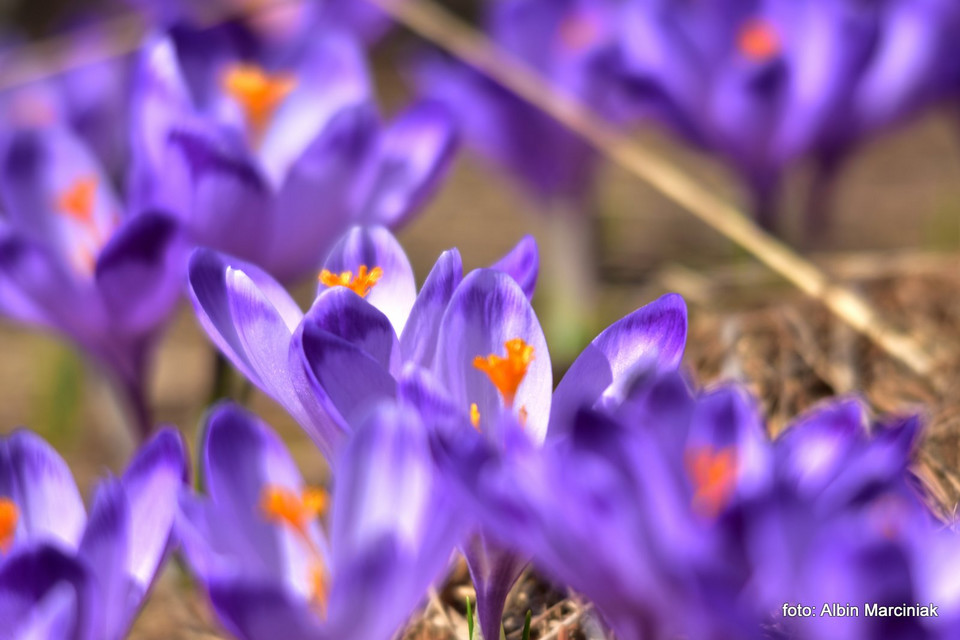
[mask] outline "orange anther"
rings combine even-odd
[[[687,471],[694,487],[693,506],[694,510],[707,517],[715,517],[730,501],[736,488],[737,478],[737,464],[735,452],[732,447],[716,450],[709,447],[702,447],[688,453],[686,461]]]
[[[242,107],[253,139],[259,142],[265,132],[276,110],[296,86],[296,79],[286,75],[270,75],[257,65],[239,64],[230,67],[223,76],[223,85],[225,90]]]
[[[260,507],[267,519],[273,522],[285,524],[291,527],[301,535],[306,536],[309,523],[325,512],[328,502],[327,493],[321,489],[307,488],[299,495],[290,489],[274,486],[269,486],[264,489],[261,499]]]
[[[59,209],[65,214],[76,220],[88,229],[95,230],[94,212],[95,198],[98,178],[91,176],[76,179],[60,196],[57,202]]]
[[[502,396],[505,406],[512,407],[518,388],[522,382],[534,357],[534,348],[520,338],[514,338],[504,343],[507,354],[505,358],[492,353],[486,357],[476,356],[473,361],[473,366],[486,374]]]
[[[372,288],[383,277],[383,269],[380,267],[375,267],[368,272],[368,267],[365,265],[360,265],[355,279],[352,271],[345,271],[338,274],[332,272],[324,268],[319,275],[318,280],[327,287],[331,287],[342,286],[350,289],[362,297],[366,297]]]
[[[737,49],[748,59],[758,62],[762,62],[772,59],[781,52],[781,42],[779,34],[771,23],[763,19],[754,18],[744,23],[737,36]]]
[[[19,520],[19,510],[16,504],[11,500],[7,498],[0,498],[0,552],[6,553],[12,546],[16,530]]]
[[[477,403],[471,403],[470,408],[470,421],[472,425],[476,430],[480,431],[480,423],[481,415]]]

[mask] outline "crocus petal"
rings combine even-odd
[[[681,296],[670,294],[637,310],[613,324],[596,337],[574,362],[557,387],[551,415],[551,421],[557,434],[563,433],[577,408],[592,405],[605,396],[610,396],[610,400],[620,400],[623,392],[617,382],[627,382],[626,377],[639,368],[666,371],[675,369],[679,366],[686,340],[687,326],[686,306]]]
[[[97,581],[101,605],[100,620],[106,638],[121,638],[139,604],[138,590],[129,577],[126,566],[131,542],[130,507],[121,483],[113,478],[103,482],[98,488],[87,527],[80,545],[79,554],[86,561]]]
[[[395,374],[399,373],[400,345],[392,326],[386,316],[375,307],[353,292],[343,287],[335,287],[320,294],[304,318],[304,325],[324,331],[340,338],[355,346],[378,362],[382,368]]]
[[[278,638],[293,640],[333,640],[341,636],[329,635],[323,632],[316,615],[305,600],[294,598],[289,592],[269,583],[230,581],[213,582],[209,587],[210,599],[220,621],[231,635],[242,640],[272,640]]]
[[[184,547],[188,551],[205,554],[230,553],[233,557],[233,572],[240,570],[246,575],[278,581],[286,585],[296,593],[309,594],[307,568],[309,564],[303,544],[288,528],[270,523],[260,509],[263,491],[267,486],[281,487],[299,493],[303,487],[302,477],[281,440],[265,425],[250,414],[230,403],[215,409],[209,419],[203,451],[205,482],[217,519],[213,527],[239,530],[243,536],[228,535],[219,539],[228,540],[241,546],[234,549],[217,549],[217,539],[207,541],[208,548]],[[211,564],[202,556],[199,561]]]
[[[356,345],[314,325],[305,323],[294,339],[300,339],[303,361],[316,397],[326,411],[342,429],[353,428],[363,421],[376,402],[395,395],[395,381],[389,371],[379,361]]]
[[[340,463],[333,504],[332,536],[334,584],[330,603],[332,628],[346,630],[358,626],[358,637],[374,639],[389,637],[410,614],[430,585],[447,565],[461,528],[460,519],[435,471],[424,426],[417,412],[383,403],[355,434]]]
[[[74,589],[68,584],[62,583],[51,589],[32,609],[25,620],[15,630],[12,640],[46,640],[76,637],[76,627],[78,615],[77,606],[77,599]]]
[[[271,190],[245,152],[230,141],[194,127],[193,129],[179,128],[172,131],[167,142],[176,153],[171,153],[166,170],[178,177],[186,176],[183,195],[179,205],[174,205],[173,211],[185,208],[188,213],[190,231],[197,242],[249,260],[258,260],[268,243],[272,221],[270,207]]]
[[[542,330],[534,312],[522,289],[511,277],[499,271],[480,269],[469,274],[457,289],[442,319],[439,334],[437,355],[434,370],[450,391],[451,396],[467,411],[472,403],[476,403],[481,415],[493,420],[501,413],[503,405],[498,391],[484,372],[474,366],[474,359],[492,354],[504,355],[506,341],[520,338],[533,348],[533,359],[517,391],[514,406],[516,410],[524,409],[527,413],[526,430],[531,439],[540,442],[545,438],[550,411],[552,376],[550,357]]]
[[[462,260],[458,251],[454,249],[442,253],[424,283],[411,311],[400,338],[401,351],[404,362],[413,362],[423,367],[431,366],[434,358],[440,322],[443,314],[454,292],[463,278]]]
[[[41,240],[54,247],[67,265],[80,265],[85,256],[95,255],[103,238],[108,237],[121,212],[121,208],[100,165],[83,143],[66,129],[47,128],[18,131],[7,140],[0,159],[0,195],[12,224],[32,238]],[[89,222],[76,220],[62,205],[61,199],[82,181],[88,181],[93,187]]]
[[[384,271],[381,279],[368,293],[366,300],[379,309],[390,319],[397,335],[401,335],[416,298],[416,286],[412,269],[405,253],[395,237],[383,227],[354,227],[338,242],[325,261],[324,268],[336,274],[348,271],[356,276],[360,266],[366,266],[369,272],[378,267]],[[327,288],[321,284],[320,292]]]
[[[159,432],[146,444],[142,447],[122,477],[122,484],[130,506],[130,549],[125,562],[125,570],[138,588],[137,596],[142,597],[151,585],[170,545],[171,532],[178,507],[178,494],[186,479],[188,468],[186,449],[178,432],[170,427]]]
[[[134,333],[139,333],[152,329],[165,319],[177,301],[182,290],[184,271],[185,246],[178,226],[172,218],[158,214],[143,214],[134,217],[115,234],[99,256],[96,267],[96,282],[111,316],[117,324]]]
[[[76,617],[67,637],[78,640],[93,640],[97,637],[94,631],[98,624],[93,598],[94,584],[93,579],[84,566],[73,557],[54,547],[41,544],[33,545],[13,553],[0,564],[0,621],[29,621],[25,632],[42,625],[43,620],[29,620],[34,607],[46,602],[49,597],[62,598],[74,597]]]
[[[355,183],[363,163],[371,151],[379,124],[374,108],[367,103],[343,109],[333,116],[320,134],[291,166],[277,194],[273,212],[274,232],[264,261],[270,272],[283,281],[300,277],[312,270],[317,270],[337,239],[345,233],[356,218]]]
[[[370,102],[370,87],[364,55],[358,43],[347,35],[329,32],[313,34],[297,71],[295,88],[278,109],[264,138],[258,153],[271,184],[280,185],[290,166],[299,158],[335,115],[343,109]]]
[[[414,106],[400,116],[383,132],[371,163],[367,193],[360,220],[367,224],[381,224],[394,228],[404,223],[431,194],[445,174],[453,154],[455,135],[454,120],[446,107],[437,102],[425,101]]]
[[[535,239],[528,235],[521,239],[519,243],[490,268],[505,272],[513,278],[520,286],[531,301],[535,291],[539,270],[539,256],[538,247]]]
[[[0,494],[11,498],[21,511],[21,521],[18,529],[17,540],[50,541],[70,549],[75,548],[79,543],[87,519],[81,498],[68,466],[52,447],[39,437],[25,430],[18,430],[0,444]]]
[[[464,549],[464,553],[476,591],[476,598],[477,615],[484,638],[500,638],[503,613],[507,596],[513,585],[519,578],[528,562],[521,557],[490,544],[480,535],[476,535]]]

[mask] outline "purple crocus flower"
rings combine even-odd
[[[471,509],[501,544],[532,557],[544,571],[590,598],[619,638],[823,638],[950,637],[960,601],[943,562],[960,552],[960,538],[937,527],[918,499],[907,466],[918,429],[914,419],[874,427],[872,436],[866,436],[866,417],[859,402],[837,402],[801,418],[773,443],[768,439],[751,400],[736,386],[696,393],[677,375],[638,377],[616,410],[581,409],[566,434],[539,450],[514,432],[506,447],[493,448],[481,438],[441,439],[441,461],[463,484]],[[880,605],[941,603],[941,619],[786,619],[784,604],[817,606],[836,602]]]
[[[135,105],[135,172],[133,192],[137,202],[159,205],[180,215],[196,243],[229,253],[259,265],[284,282],[312,273],[337,238],[353,224],[380,224],[397,227],[409,219],[432,191],[447,166],[452,151],[453,129],[447,110],[434,103],[418,103],[385,126],[381,124],[370,91],[366,66],[357,43],[343,34],[324,29],[300,45],[279,49],[259,47],[230,24],[202,31],[181,27],[146,46],[139,69]]]
[[[220,622],[235,636],[249,640],[276,638],[386,640],[391,638],[447,566],[462,525],[443,485],[435,472],[422,419],[415,411],[388,403],[376,407],[345,448],[335,481],[329,539],[315,520],[327,509],[328,497],[322,490],[307,488],[281,440],[265,425],[233,405],[221,406],[212,412],[202,448],[207,496],[182,495],[179,530],[188,562],[206,588]]]
[[[372,407],[384,399],[398,398],[418,408],[432,429],[457,434],[480,430],[494,443],[502,437],[502,421],[522,423],[526,437],[539,445],[547,438],[548,422],[558,435],[568,428],[572,413],[580,404],[614,405],[622,398],[630,378],[649,368],[670,370],[678,366],[686,335],[686,310],[680,297],[670,295],[619,320],[593,341],[553,392],[550,354],[530,302],[536,270],[535,245],[527,239],[491,269],[478,269],[463,277],[459,254],[454,250],[443,253],[417,296],[407,258],[387,230],[358,228],[350,232],[333,251],[321,276],[321,292],[305,317],[279,285],[257,269],[204,250],[193,256],[190,272],[191,294],[202,324],[221,350],[251,381],[283,404],[305,426],[329,457],[346,433],[357,431]],[[505,595],[527,561],[492,545],[481,532],[464,547],[478,592],[478,612],[486,637],[497,637]]]
[[[11,132],[0,149],[0,194],[7,214],[0,225],[0,311],[12,319],[65,335],[110,372],[134,415],[141,438],[152,429],[146,398],[146,365],[160,329],[174,307],[182,287],[185,258],[183,237],[175,220],[160,213],[124,211],[105,174],[86,147],[70,131],[57,127]]]
[[[188,471],[183,443],[176,431],[166,428],[141,448],[122,477],[106,479],[99,486],[88,518],[66,463],[45,441],[28,431],[16,431],[0,441],[0,617],[5,638],[68,638],[80,640],[116,640],[126,635],[172,545],[172,531],[180,488]]]
[[[682,134],[726,158],[743,177],[753,197],[755,213],[763,226],[773,227],[778,187],[786,167],[797,158],[813,155],[834,159],[866,134],[890,124],[929,100],[944,36],[942,27],[948,3],[937,0],[884,0],[876,2],[805,0],[732,0],[716,3],[683,3],[631,0],[622,27],[624,69],[637,83],[658,86],[676,112]]]

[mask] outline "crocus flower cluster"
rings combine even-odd
[[[481,438],[443,439],[441,457],[452,476],[458,477],[471,509],[506,547],[530,555],[543,570],[590,599],[622,640],[687,637],[694,638],[954,638],[960,607],[952,565],[960,551],[960,538],[932,518],[920,499],[916,483],[907,470],[919,430],[916,418],[871,425],[859,401],[836,400],[799,418],[782,436],[771,442],[750,398],[737,386],[695,392],[681,376],[648,374],[635,379],[623,402],[611,410],[581,409],[566,432],[538,449],[519,431],[514,431],[505,447],[493,448]]]
[[[144,445],[121,478],[109,478],[100,483],[88,516],[67,465],[45,441],[28,431],[18,431],[0,440],[0,617],[4,638],[115,640],[125,637],[173,543],[173,527],[178,509],[178,497],[187,474],[185,450],[177,433],[167,428]]]

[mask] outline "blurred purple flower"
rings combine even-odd
[[[517,178],[535,197],[547,203],[557,200],[570,200],[578,209],[583,207],[593,183],[598,157],[587,143],[551,118],[473,68],[436,54],[425,57],[415,68],[418,87],[422,93],[447,103],[460,119],[466,141],[509,175]],[[611,116],[618,113],[615,85],[618,60],[616,34],[620,3],[613,0],[507,0],[490,4],[486,18],[488,35],[507,52],[540,73],[561,92],[579,99]]]
[[[316,33],[300,47],[278,50],[262,49],[228,25],[200,31],[181,27],[146,46],[137,78],[134,139],[135,165],[134,200],[178,212],[198,243],[256,263],[284,282],[313,271],[337,238],[353,224],[380,224],[396,227],[408,220],[433,190],[446,169],[453,146],[453,127],[447,111],[435,103],[419,102],[387,126],[381,125],[370,90],[365,62],[356,43],[347,36],[327,30]]]
[[[231,633],[246,640],[344,638],[363,640],[387,640],[398,630],[448,564],[462,525],[434,468],[423,423],[415,412],[386,403],[372,410],[344,450],[334,489],[329,543],[315,519],[325,511],[328,499],[323,490],[307,488],[281,440],[265,425],[233,405],[222,406],[212,412],[203,445],[206,497],[183,494],[178,529],[189,564],[208,592],[218,618]]]
[[[110,371],[131,407],[141,438],[152,429],[145,393],[147,359],[159,332],[178,299],[183,283],[186,252],[183,236],[175,220],[160,213],[123,210],[104,171],[81,142],[65,129],[54,126],[11,133],[0,148],[0,195],[7,213],[0,225],[0,312],[13,319],[64,334]]]
[[[753,196],[755,211],[762,225],[773,227],[779,183],[788,164],[804,155],[834,161],[865,136],[898,120],[927,103],[936,92],[937,72],[946,42],[943,25],[950,3],[939,0],[883,0],[867,3],[851,0],[775,0],[704,3],[631,0],[622,27],[624,69],[637,85],[657,87],[677,112],[672,121],[690,139],[727,158],[742,175]]]
[[[25,58],[22,54],[24,43],[17,42],[9,43],[0,54],[0,66],[14,61],[20,73],[35,74],[41,79],[0,92],[0,111],[4,132],[60,126],[65,127],[79,135],[111,175],[119,175],[126,166],[128,158],[129,85],[132,65],[130,56],[106,56],[104,49],[106,35],[94,24],[71,27],[62,38],[65,48],[63,59],[73,61],[73,66],[52,76],[48,70]]]
[[[777,440],[770,443],[751,400],[735,386],[695,395],[677,375],[639,379],[616,411],[580,410],[567,433],[539,451],[518,437],[499,450],[474,437],[473,442],[445,440],[440,459],[452,476],[460,478],[471,508],[502,545],[531,556],[541,568],[592,600],[619,638],[846,638],[950,638],[960,609],[955,582],[944,565],[960,551],[956,534],[940,530],[918,498],[907,469],[918,430],[916,419],[876,427],[868,437],[863,407],[857,402],[836,402],[800,419]],[[940,618],[786,619],[781,612],[785,603],[820,607],[832,602],[863,605],[940,604]]]
[[[178,433],[166,428],[141,448],[122,477],[104,480],[97,490],[89,519],[66,463],[46,442],[28,431],[18,431],[0,440],[0,618],[5,638],[71,638],[79,640],[114,640],[125,637],[173,543],[172,529],[177,511],[177,499],[187,474],[186,453]]]

